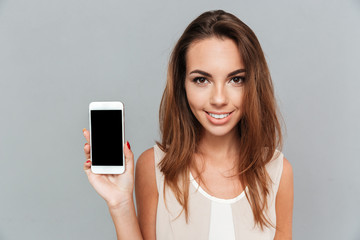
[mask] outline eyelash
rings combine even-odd
[[[229,81],[231,81],[236,78],[240,79],[240,82],[238,82],[239,84],[244,82],[245,81],[245,77],[240,76],[236,76],[234,77]]]
[[[206,80],[204,81],[209,81],[204,77],[196,77],[191,81],[199,85],[202,85],[206,83],[202,82],[198,82],[201,80],[202,81]],[[240,84],[244,82],[245,81],[245,77],[240,76],[236,76],[230,79],[230,81],[233,81],[235,79],[239,79],[242,81],[238,82],[233,82],[236,84]]]
[[[201,85],[205,83],[203,82],[199,82],[200,80],[204,80],[209,81],[204,77],[195,77],[192,81],[197,84]]]

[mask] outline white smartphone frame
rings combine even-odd
[[[123,149],[125,137],[124,138],[125,132],[125,128],[124,121],[125,123],[124,114],[124,105],[122,102],[118,101],[110,101],[106,102],[105,101],[101,102],[91,102],[89,105],[89,113],[90,145],[90,149],[91,163],[92,161],[92,136],[91,115],[91,111],[94,110],[122,110],[122,143],[123,145],[121,146]],[[122,153],[123,162],[123,166],[95,166],[91,165],[91,171],[96,174],[121,174],[125,172],[125,163],[124,148],[123,151],[123,155]]]

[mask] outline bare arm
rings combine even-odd
[[[120,206],[109,206],[109,210],[113,221],[115,226],[117,237],[118,240],[123,239],[129,239],[140,240],[144,239],[142,238],[138,222],[135,211],[134,202],[132,196],[131,197],[131,198],[128,202],[124,203]]]
[[[115,227],[117,235],[117,240],[126,239],[143,240],[141,233],[137,217],[136,216],[135,208],[134,204],[132,190],[131,193],[124,196],[125,200],[120,203],[117,202],[113,203],[108,202],[109,211],[113,220]],[[126,171],[134,172],[134,157],[132,151],[126,146],[124,150],[126,162]],[[133,174],[131,178],[134,178]]]
[[[293,172],[292,167],[288,160],[284,158],[283,166],[283,170],[276,198],[276,206],[275,204],[276,212],[276,224],[277,228],[274,240],[292,239],[292,225],[293,205],[294,197],[293,176]]]
[[[145,151],[139,158],[136,165],[135,184],[135,190],[137,206],[138,218],[142,235],[144,239],[149,240],[156,240],[156,215],[158,199],[158,194],[156,182],[155,166],[154,157],[154,149],[152,148]]]
[[[85,128],[83,132],[87,142],[84,147],[85,156],[87,160],[84,164],[84,169],[90,183],[101,197],[105,200],[109,208],[110,213],[114,223],[118,240],[125,239],[141,240],[142,238],[138,222],[136,216],[133,198],[134,180],[134,157],[129,145],[125,144],[123,148],[125,157],[125,172],[122,174],[94,174],[91,170],[89,136],[89,132]]]

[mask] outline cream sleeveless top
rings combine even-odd
[[[178,218],[178,216],[182,209],[181,205],[177,201],[172,191],[167,187],[165,192],[166,196],[166,206],[164,200],[164,177],[157,164],[163,159],[164,153],[156,144],[154,147],[156,179],[157,187],[159,196],[158,200],[156,220],[156,240],[180,240],[197,239],[195,240],[228,239],[241,239],[252,240],[273,239],[275,234],[275,229],[271,227],[266,228],[262,231],[258,226],[254,226],[254,222],[252,210],[244,192],[232,199],[221,199],[210,195],[200,187],[190,173],[190,177],[188,206],[189,214],[189,221],[186,223],[184,211]],[[272,181],[272,187],[269,195],[267,199],[268,203],[268,210],[266,214],[275,227],[276,225],[275,200],[282,172],[283,164],[283,154],[276,150],[272,160],[265,166]]]

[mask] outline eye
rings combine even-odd
[[[235,84],[241,84],[245,81],[245,77],[241,76],[234,76],[236,77],[231,78],[230,82],[231,82]]]
[[[192,80],[192,81],[197,84],[199,85],[203,85],[209,82],[208,81],[205,77],[197,77]]]

